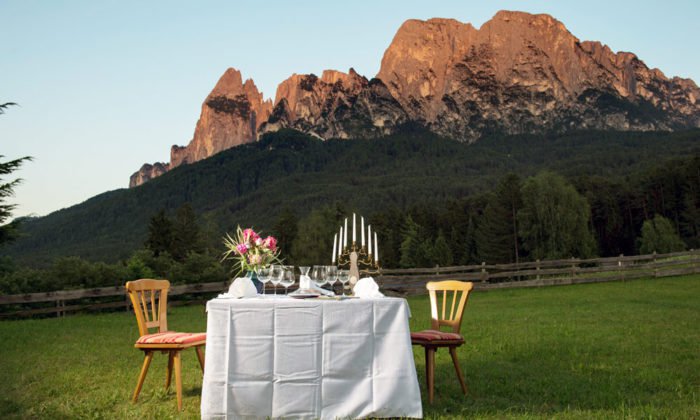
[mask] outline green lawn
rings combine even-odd
[[[467,307],[462,331],[469,343],[458,350],[471,392],[468,397],[462,397],[447,351],[437,352],[436,401],[431,407],[423,399],[426,418],[470,417],[496,418],[700,418],[700,275],[677,278],[474,293]],[[129,403],[143,356],[131,346],[137,335],[134,314],[114,313],[98,315],[79,315],[53,319],[0,322],[0,337],[4,345],[0,351],[0,418],[177,418],[174,390],[164,392],[166,356],[155,357],[138,404]],[[202,377],[193,351],[188,351],[183,359],[184,417],[198,417]],[[202,306],[173,308],[168,315],[171,328],[194,331],[206,329],[206,315]],[[418,330],[428,325],[429,305],[425,296],[409,299],[413,314],[411,329]],[[424,356],[420,348],[415,348],[416,366],[424,395]]]

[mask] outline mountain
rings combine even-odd
[[[659,69],[650,69],[634,54],[627,52],[615,53],[599,42],[581,41],[568,31],[564,25],[549,15],[502,11],[478,28],[451,19],[409,20],[402,24],[383,56],[379,73],[371,81],[350,69],[348,73],[328,69],[320,75],[293,75],[278,86],[274,102],[264,99],[250,78],[243,83],[240,71],[228,69],[204,102],[192,141],[186,147],[172,146],[170,164],[145,165],[131,177],[130,186],[137,186],[184,163],[192,163],[237,145],[257,141],[262,134],[285,128],[292,128],[322,139],[375,138],[394,133],[407,122],[418,125],[442,136],[466,142],[473,142],[491,133],[515,134],[557,132],[585,129],[651,131],[700,127],[700,90],[692,80],[665,76]]]
[[[337,203],[372,220],[373,215],[392,208],[406,209],[416,204],[426,204],[438,211],[449,202],[488,193],[505,174],[512,172],[526,177],[546,168],[569,177],[592,175],[612,179],[644,171],[670,158],[700,156],[700,129],[674,133],[593,131],[571,132],[561,135],[491,135],[471,144],[441,137],[419,126],[404,125],[394,134],[375,139],[321,140],[294,130],[285,129],[263,135],[260,141],[229,149],[201,161],[179,166],[139,187],[105,192],[84,202],[39,218],[26,219],[22,225],[23,238],[2,248],[1,254],[12,256],[21,265],[39,266],[50,264],[56,256],[80,256],[91,260],[111,262],[127,258],[146,241],[149,219],[162,209],[172,213],[184,203],[191,203],[210,246],[220,250],[223,233],[235,231],[236,225],[254,227],[269,233],[285,209],[290,209],[301,219],[313,209]],[[663,197],[648,197],[652,202],[663,201]],[[624,184],[636,185],[633,179]]]

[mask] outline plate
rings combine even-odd
[[[294,298],[300,299],[311,298],[318,298],[320,295],[316,293],[300,293],[298,294],[290,294],[287,296]]]

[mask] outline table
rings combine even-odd
[[[410,314],[407,302],[399,298],[357,299],[338,300],[261,297],[247,299],[213,299],[207,303],[208,317],[204,380],[202,389],[201,414],[204,419],[277,417],[325,419],[373,417],[422,417],[422,405],[411,345],[408,321]]]

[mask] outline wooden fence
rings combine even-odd
[[[475,282],[476,291],[503,288],[534,287],[615,281],[624,281],[641,278],[655,278],[700,273],[700,251],[691,250],[686,252],[600,258],[582,260],[574,258],[559,260],[547,260],[514,264],[485,264],[461,266],[408,269],[385,269],[376,279],[384,293],[403,295],[425,294],[425,282],[450,279]],[[68,312],[124,308],[129,311],[130,303],[123,286],[91,289],[73,290],[0,296],[0,319],[50,315],[63,316]],[[180,296],[184,299],[174,299],[169,302],[172,306],[204,301],[227,289],[227,282],[173,285],[168,296]]]

